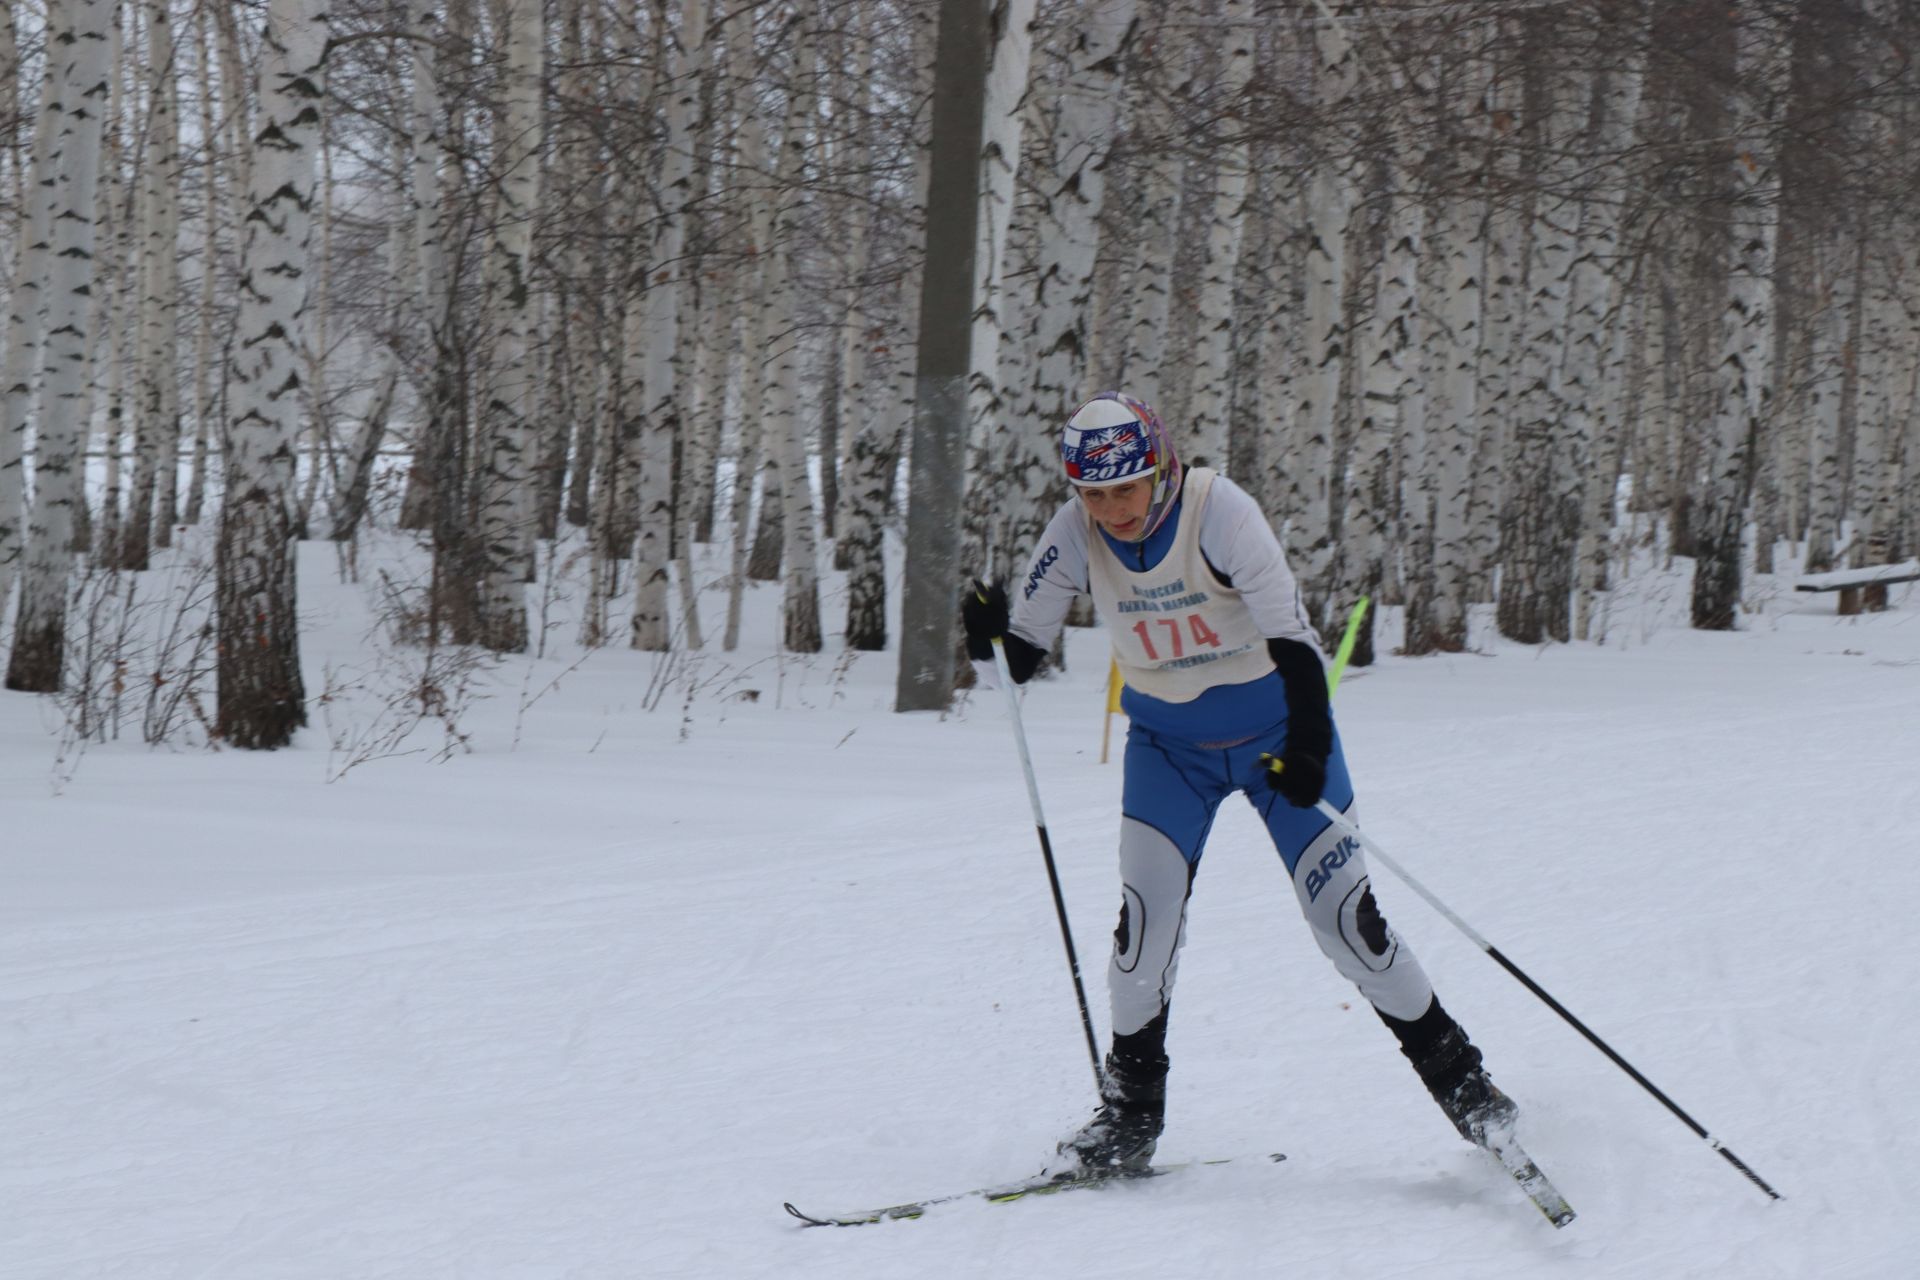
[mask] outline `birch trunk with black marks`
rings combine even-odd
[[[1032,324],[1026,339],[1034,358],[1032,377],[1020,395],[1014,415],[1022,451],[1008,459],[1009,483],[1000,498],[1010,512],[1009,546],[1032,547],[1065,491],[1065,481],[1056,463],[1056,424],[1089,394],[1087,353],[1100,220],[1106,199],[1106,162],[1113,140],[1124,87],[1125,64],[1137,24],[1135,0],[1096,0],[1081,7],[1075,16],[1066,54],[1066,70],[1049,150],[1049,171],[1038,178],[1046,202],[1040,224],[1038,271],[1028,287],[1032,300]]]
[[[247,170],[250,178],[234,350],[230,370],[228,451],[216,566],[216,608],[219,631],[216,730],[230,744],[254,750],[283,747],[307,720],[300,660],[294,530],[295,452],[305,408],[303,384],[311,243],[317,189],[316,162],[322,124],[322,83],[328,44],[328,18],[315,0],[272,0],[261,35],[257,130]]]
[[[215,423],[214,313],[221,258],[220,253],[223,200],[220,179],[222,167],[209,155],[199,170],[202,217],[198,314],[193,367],[194,430],[183,516],[184,523],[197,526],[202,520],[209,469],[209,456],[217,438]],[[210,19],[204,9],[196,15],[195,32],[197,118],[201,137],[217,141],[222,135],[216,131]]]
[[[1134,81],[1150,88],[1130,104],[1127,121],[1130,138],[1154,151],[1137,166],[1143,172],[1130,228],[1135,242],[1126,281],[1126,336],[1116,381],[1130,394],[1157,408],[1161,408],[1163,367],[1167,359],[1176,244],[1186,183],[1185,150],[1169,144],[1179,131],[1175,105],[1192,93],[1191,52],[1191,5],[1169,5],[1161,25],[1146,41],[1148,56]]]
[[[1424,220],[1422,204],[1406,188],[1406,174],[1396,165],[1388,165],[1386,187],[1376,198],[1388,207],[1386,242],[1373,288],[1367,324],[1356,346],[1359,406],[1351,447],[1335,578],[1328,624],[1344,621],[1362,596],[1379,606],[1386,580],[1389,532],[1399,504],[1394,500],[1393,461],[1401,441],[1402,419],[1418,381],[1418,281]],[[1351,661],[1359,667],[1372,664],[1375,606],[1363,615]]]
[[[911,419],[916,394],[917,328],[902,319],[897,325],[902,340],[888,345],[879,324],[865,340],[868,350],[864,359],[868,388],[866,413],[850,444],[846,480],[848,511],[840,542],[846,549],[848,606],[844,641],[849,649],[878,652],[887,646],[887,583],[884,553],[886,516],[892,501],[906,423]],[[914,136],[912,175],[905,189],[906,206],[901,212],[902,232],[911,242],[924,239],[931,148],[925,134]],[[931,98],[934,30],[931,11],[913,21],[909,58],[914,69],[913,101],[924,102]],[[892,313],[906,317],[919,297],[923,258],[911,259],[889,304]],[[998,373],[1003,386],[1013,386],[1004,361]]]
[[[692,177],[692,132],[696,119],[704,51],[705,20],[703,0],[684,0],[677,40],[666,41],[668,63],[662,74],[666,99],[659,192],[650,259],[638,304],[642,316],[635,332],[643,345],[640,411],[642,415],[638,480],[639,522],[633,557],[635,605],[631,623],[631,647],[664,653],[673,641],[668,599],[676,537],[673,462],[674,437],[682,429],[679,343],[682,301],[689,294],[684,256]],[[689,618],[686,647],[696,648],[697,619]],[[656,21],[666,24],[665,4],[655,6]],[[677,540],[685,543],[684,521]]]
[[[524,568],[530,537],[527,496],[533,413],[538,384],[537,364],[531,349],[536,308],[532,285],[532,234],[538,209],[543,98],[544,27],[540,0],[502,0],[496,17],[507,47],[494,213],[488,265],[499,292],[491,301],[494,335],[478,454],[477,534],[471,543],[466,581],[472,585],[471,608],[456,616],[455,640],[502,652],[522,653],[529,644],[524,594]]]
[[[1315,26],[1314,37],[1319,62],[1314,89],[1318,106],[1336,126],[1323,140],[1327,152],[1315,161],[1307,181],[1307,232],[1305,314],[1306,370],[1299,382],[1294,440],[1287,454],[1285,510],[1290,513],[1285,546],[1312,623],[1325,623],[1336,561],[1332,529],[1331,469],[1339,403],[1349,354],[1345,309],[1349,268],[1348,234],[1357,190],[1355,175],[1358,161],[1351,138],[1343,136],[1360,72],[1349,28],[1342,22],[1328,21]],[[1349,17],[1353,6],[1336,5],[1335,17]]]
[[[1714,412],[1706,450],[1706,476],[1696,528],[1698,541],[1691,607],[1692,624],[1696,629],[1729,630],[1735,627],[1742,582],[1742,554],[1753,450],[1771,390],[1774,312],[1773,279],[1778,210],[1777,162],[1771,130],[1790,66],[1785,35],[1751,2],[1731,11],[1728,36],[1737,41],[1736,78],[1742,87],[1730,110],[1736,133],[1728,174],[1732,221]]]
[[[147,17],[146,86],[148,97],[146,149],[141,168],[142,182],[139,272],[140,293],[139,376],[134,399],[134,471],[126,521],[118,548],[120,568],[146,570],[153,545],[169,545],[175,508],[179,416],[177,361],[179,132],[176,107],[175,43],[168,0],[143,5]]]
[[[34,410],[33,381],[48,322],[48,277],[52,264],[51,233],[56,197],[61,193],[57,176],[62,132],[62,95],[60,86],[65,64],[57,56],[48,59],[39,96],[30,173],[26,181],[24,213],[17,227],[13,280],[7,305],[4,367],[0,374],[0,621],[5,619],[9,597],[26,546],[25,443]]]
[[[766,383],[765,350],[771,308],[765,302],[768,251],[773,233],[774,203],[779,193],[770,191],[766,169],[768,142],[762,114],[749,105],[744,111],[739,130],[739,163],[736,181],[746,208],[747,260],[739,275],[739,296],[745,304],[741,347],[740,424],[729,506],[729,524],[732,539],[727,612],[721,647],[729,653],[738,647],[752,538],[751,516],[755,477],[762,469],[762,441],[766,436],[764,417]]]
[[[1227,464],[1228,422],[1231,399],[1234,289],[1242,248],[1248,186],[1249,144],[1239,118],[1243,111],[1242,97],[1254,70],[1253,0],[1222,0],[1218,15],[1222,40],[1213,93],[1217,99],[1214,116],[1225,120],[1232,136],[1212,147],[1213,192],[1207,218],[1202,274],[1197,301],[1193,350],[1186,362],[1191,370],[1190,392],[1186,398],[1187,440],[1185,447],[1193,465],[1224,469]]]
[[[789,652],[814,653],[822,649],[814,502],[807,472],[806,423],[800,407],[801,291],[796,268],[807,201],[803,181],[806,155],[816,139],[811,124],[818,37],[811,19],[802,18],[793,34],[791,84],[774,191],[781,204],[776,217],[767,291],[771,311],[784,331],[772,337],[768,403],[769,451],[780,468],[784,521],[783,647]]]
[[[1010,228],[1016,205],[1016,186],[1023,144],[1024,104],[1030,81],[1035,0],[1009,0],[993,10],[983,122],[974,319],[971,342],[968,393],[969,482],[980,493],[996,492],[1003,481],[995,462],[1009,453],[1012,421],[1006,410],[1013,389],[1004,383],[1000,354],[1009,319],[1006,273]],[[1003,545],[996,535],[995,501],[987,500],[963,503],[962,563],[970,573],[999,573],[1025,551]]]
[[[1559,476],[1558,508],[1575,522],[1556,528],[1561,544],[1555,552],[1574,559],[1571,637],[1589,640],[1597,595],[1608,557],[1622,437],[1630,427],[1623,408],[1628,381],[1622,376],[1630,333],[1627,300],[1633,261],[1620,250],[1621,221],[1633,170],[1628,161],[1640,112],[1644,72],[1636,58],[1606,70],[1596,82],[1585,153],[1600,171],[1581,210],[1580,237],[1571,285],[1567,347],[1563,358],[1562,399],[1567,408],[1562,427],[1566,444]],[[1644,33],[1631,43],[1640,47]]]
[[[1583,135],[1591,75],[1583,70],[1557,75],[1537,67],[1526,95],[1527,129],[1535,145],[1532,178],[1538,189],[1531,218],[1519,374],[1504,468],[1507,518],[1503,530],[1497,622],[1501,635],[1523,643],[1570,639],[1571,549],[1562,546],[1571,515],[1563,509],[1558,450],[1565,442],[1566,407],[1561,382],[1581,207],[1574,191],[1575,140]],[[1531,44],[1536,51],[1547,44],[1543,18],[1532,14],[1525,20],[1536,25]]]
[[[50,100],[41,122],[52,130],[42,142],[56,153],[50,168],[53,183],[44,330],[44,378],[35,445],[34,496],[27,522],[20,599],[5,687],[28,692],[57,692],[61,687],[65,647],[65,622],[76,508],[83,502],[84,444],[89,395],[88,331],[94,264],[95,190],[101,161],[103,107],[109,96],[115,6],[108,0],[55,0],[48,13],[48,47]]]

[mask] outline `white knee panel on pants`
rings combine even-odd
[[[1396,1018],[1413,1019],[1424,1013],[1433,996],[1432,986],[1416,958],[1391,929],[1375,903],[1359,842],[1330,826],[1305,850],[1295,868],[1294,885],[1298,902],[1319,946],[1341,973],[1379,1010]]]
[[[1173,842],[1156,829],[1133,818],[1123,816],[1120,849],[1123,902],[1109,974],[1113,1034],[1122,1035],[1136,1033],[1164,1009],[1174,984],[1192,878],[1189,865]]]

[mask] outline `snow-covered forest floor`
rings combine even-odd
[[[704,596],[709,651],[668,660],[615,646],[580,660],[570,591],[552,598],[546,656],[476,670],[451,757],[433,724],[398,745],[381,726],[419,654],[373,639],[377,569],[419,570],[377,539],[354,586],[338,581],[331,547],[301,548],[309,693],[332,690],[294,749],[262,754],[77,741],[50,700],[0,694],[0,1277],[113,1278],[1150,1276],[1907,1277],[1920,1242],[1910,1189],[1920,1183],[1920,948],[1902,931],[1920,908],[1920,583],[1894,587],[1891,612],[1838,620],[1832,600],[1756,578],[1741,633],[1688,631],[1684,568],[1627,582],[1603,644],[1517,648],[1479,628],[1476,653],[1382,662],[1349,675],[1336,704],[1370,834],[1787,1196],[1773,1205],[1404,887],[1376,868],[1381,902],[1524,1110],[1523,1136],[1581,1215],[1556,1233],[1443,1122],[1378,1024],[1314,949],[1250,809],[1223,809],[1196,889],[1170,1044],[1174,1065],[1163,1160],[1286,1153],[1142,1184],[846,1231],[801,1230],[779,1206],[849,1210],[1000,1181],[1035,1170],[1090,1106],[1091,1077],[1003,703],[975,693],[948,716],[893,714],[893,655],[778,656],[778,586],[753,591],[741,650],[717,652],[723,596]],[[1105,637],[1075,632],[1066,677],[1033,686],[1024,709],[1062,879],[1102,1033],[1120,768],[1099,762]],[[831,578],[823,614],[844,612]]]

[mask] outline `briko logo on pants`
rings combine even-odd
[[[1316,900],[1318,895],[1333,878],[1333,873],[1345,865],[1359,848],[1358,843],[1354,837],[1346,836],[1322,857],[1318,863],[1308,874],[1306,882],[1310,902]]]

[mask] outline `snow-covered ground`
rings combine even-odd
[[[459,721],[472,751],[354,761],[350,744],[405,673],[368,643],[363,588],[338,584],[327,548],[303,554],[312,687],[343,686],[293,750],[264,754],[144,748],[137,734],[55,759],[60,719],[43,698],[0,696],[0,1276],[45,1278],[1000,1277],[1913,1277],[1920,1254],[1920,946],[1905,934],[1920,898],[1920,583],[1895,587],[1893,612],[1836,620],[1831,598],[1755,586],[1747,631],[1707,636],[1684,628],[1684,582],[1650,573],[1625,589],[1605,643],[1384,661],[1349,676],[1336,703],[1370,834],[1787,1196],[1773,1204],[1385,871],[1375,871],[1382,904],[1524,1109],[1523,1136],[1581,1215],[1556,1233],[1484,1158],[1453,1136],[1379,1026],[1313,947],[1250,809],[1224,809],[1198,882],[1173,1020],[1168,1160],[1284,1153],[1139,1184],[845,1231],[800,1229],[780,1206],[852,1210],[1030,1173],[1090,1107],[1091,1076],[1003,703],[976,693],[951,716],[892,714],[892,656],[775,657],[777,587],[755,591],[742,650],[671,668],[620,647],[579,659],[565,600],[545,659],[503,666]],[[1075,633],[1068,676],[1031,688],[1024,710],[1073,924],[1102,1028],[1120,770],[1099,762],[1104,639]]]

